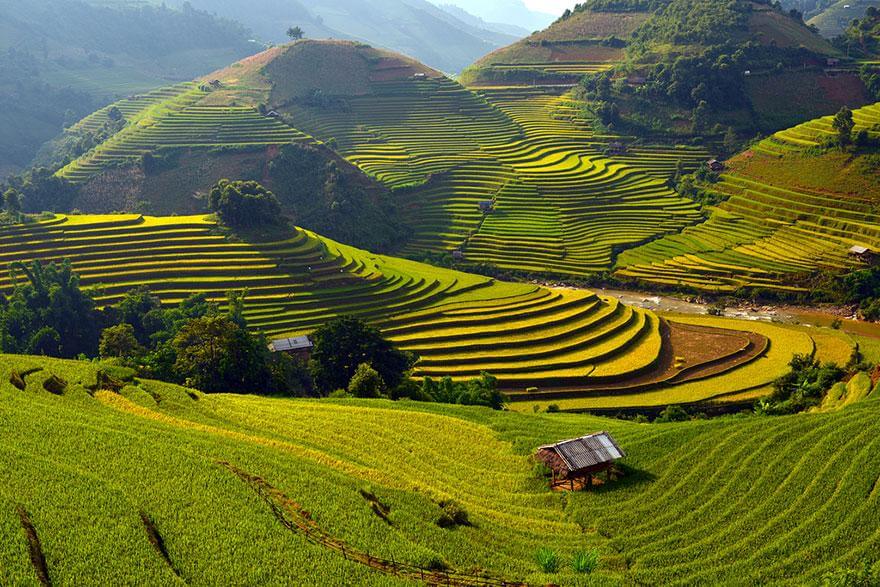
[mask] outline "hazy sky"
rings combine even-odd
[[[532,10],[554,14],[562,13],[567,8],[572,8],[577,2],[574,0],[524,0],[525,4]]]

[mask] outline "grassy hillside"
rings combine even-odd
[[[728,291],[741,287],[789,288],[794,277],[821,269],[840,270],[855,263],[846,256],[850,247],[860,245],[875,248],[880,244],[880,226],[877,222],[877,196],[880,192],[876,147],[842,152],[837,147],[825,147],[827,139],[835,137],[831,117],[824,117],[775,134],[730,161],[728,170],[709,189],[725,198],[707,222],[685,230],[682,234],[665,238],[622,254],[618,260],[619,274],[659,283],[684,284],[702,289]],[[876,104],[854,111],[855,131],[864,130],[876,140],[880,106]]]
[[[356,315],[380,327],[392,340],[421,357],[414,376],[473,378],[485,370],[494,375],[517,402],[539,402],[545,406],[556,399],[597,398],[629,405],[654,405],[665,400],[649,393],[661,388],[679,393],[677,402],[692,403],[762,386],[781,374],[793,353],[812,353],[813,339],[781,328],[695,321],[684,318],[660,319],[657,315],[584,290],[556,290],[529,284],[508,283],[361,251],[298,229],[287,238],[267,243],[225,236],[208,217],[159,217],[125,216],[57,216],[50,221],[0,228],[0,262],[69,259],[85,285],[95,287],[99,304],[111,304],[140,284],[164,302],[173,304],[197,292],[222,305],[228,290],[248,289],[245,315],[250,326],[272,336],[306,334],[338,315]],[[10,289],[12,275],[0,277],[0,288]]]
[[[812,583],[835,571],[877,565],[880,540],[877,528],[880,472],[877,392],[838,412],[773,418],[753,417],[648,425],[576,415],[524,415],[410,403],[290,400],[224,395],[208,396],[151,381],[127,382],[100,377],[92,364],[8,356],[0,357],[0,468],[0,559],[6,580],[23,585],[39,585],[29,551],[37,541],[51,582],[192,584],[243,583],[352,583],[370,585],[413,584],[390,570],[419,574],[408,565],[449,569],[461,584],[473,584],[476,575],[487,575],[496,581],[574,585],[636,583]],[[535,479],[529,455],[540,445],[600,430],[610,431],[626,452],[621,479],[590,491],[564,495],[548,491]],[[453,500],[468,513],[471,525],[444,530],[436,524],[444,500]],[[570,563],[576,553],[597,549],[599,567],[591,576],[574,573]],[[534,557],[540,548],[553,549],[562,561],[557,573],[542,573]],[[63,380],[51,386],[60,396],[43,389],[51,375]]]
[[[343,76],[352,87],[336,90],[335,97],[321,101],[289,95],[283,83],[275,85],[270,102],[286,114],[291,124],[335,148],[352,163],[395,190],[415,235],[403,252],[412,255],[446,253],[459,248],[468,260],[526,271],[583,274],[607,268],[615,248],[676,230],[697,220],[695,205],[674,195],[662,182],[680,160],[689,167],[705,155],[700,149],[639,147],[616,159],[603,154],[611,137],[593,133],[580,105],[562,90],[552,93],[497,89],[474,93],[445,78],[426,72],[412,71],[412,64],[384,57],[362,66],[363,48],[335,46],[361,65],[361,73]],[[273,79],[299,79],[287,72],[290,67],[304,67],[291,49],[286,58],[275,60],[266,70]],[[482,201],[494,201],[494,212],[484,216],[477,205]],[[304,88],[322,89],[323,80],[296,85],[298,93]]]

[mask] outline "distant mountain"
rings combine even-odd
[[[258,51],[261,47],[249,42],[250,33],[240,25],[191,8],[176,10],[159,6],[137,5],[96,6],[77,0],[0,0],[0,177],[29,165],[41,144],[57,135],[66,123],[72,123],[97,107],[115,98],[198,76]]]
[[[164,0],[167,4],[180,7],[185,4],[214,13],[222,17],[236,20],[251,28],[260,39],[275,43],[286,41],[285,32],[289,26],[301,26],[308,38],[319,39],[333,38],[361,41],[408,55],[443,71],[456,73],[481,56],[516,40],[519,36],[477,26],[460,20],[455,16],[424,0],[300,0]]]
[[[523,28],[530,32],[543,29],[548,26],[561,15],[551,12],[539,12],[530,10],[522,0],[435,0],[441,4],[452,4],[487,22],[508,24]]]
[[[532,33],[527,29],[516,25],[499,22],[490,23],[470,13],[458,6],[451,4],[441,4],[439,7],[444,11],[461,21],[475,27],[517,37],[525,37]]]

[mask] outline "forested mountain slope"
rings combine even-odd
[[[764,2],[720,2],[716,0],[655,2],[595,0],[581,4],[545,30],[480,59],[462,75],[463,83],[474,86],[513,85],[582,85],[604,123],[623,133],[639,135],[719,137],[729,127],[743,138],[778,130],[816,116],[831,114],[844,105],[861,106],[870,98],[853,67],[827,72],[829,62],[839,66],[845,54],[805,25],[800,16]]]
[[[175,82],[188,80],[261,49],[248,41],[249,33],[240,26],[188,8],[180,11],[148,6],[109,8],[100,8],[75,0],[1,0],[0,5],[0,161],[0,175],[29,165],[41,144],[57,135],[65,124],[70,124],[112,99]]]

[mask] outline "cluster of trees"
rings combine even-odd
[[[756,412],[768,415],[780,415],[800,412],[820,404],[826,393],[836,383],[840,382],[844,377],[846,373],[842,368],[834,364],[822,364],[811,355],[800,354],[794,356],[789,364],[790,371],[775,381],[773,387],[773,392],[769,398],[760,400],[756,407]]]
[[[56,176],[51,169],[41,167],[32,169],[23,174],[8,177],[5,182],[0,183],[0,192],[6,193],[12,190],[19,196],[20,211],[28,213],[51,212],[68,212],[79,192],[77,187],[66,179]]]
[[[848,107],[843,106],[835,115],[832,121],[832,126],[836,133],[834,137],[826,140],[826,146],[836,146],[843,150],[852,147],[860,149],[874,148],[880,146],[880,141],[870,135],[868,131],[863,128],[854,132],[855,124],[853,113]]]
[[[231,181],[227,179],[221,179],[210,191],[208,201],[210,210],[216,213],[223,224],[232,228],[244,229],[278,224],[281,220],[281,206],[273,193],[255,181]]]
[[[97,352],[98,338],[102,325],[108,323],[105,316],[97,310],[92,296],[80,289],[78,276],[74,273],[69,262],[44,266],[39,261],[27,266],[17,261],[11,267],[14,286],[12,292],[7,296],[0,293],[0,350],[5,353],[45,355],[70,358],[82,355],[94,356]]]
[[[14,286],[10,296],[0,296],[0,352],[86,359],[99,357],[133,369],[141,376],[185,385],[207,392],[229,392],[371,398],[408,398],[423,401],[478,405],[501,409],[505,402],[494,377],[487,374],[468,382],[454,382],[448,377],[438,383],[428,378],[420,385],[410,378],[416,356],[398,349],[377,330],[356,317],[344,316],[332,319],[313,333],[314,350],[308,364],[282,353],[272,353],[264,335],[249,330],[244,314],[246,292],[228,292],[225,311],[201,294],[190,296],[175,306],[165,306],[144,287],[129,291],[119,303],[99,310],[90,291],[84,291],[69,262],[44,266],[37,260],[28,266],[18,263],[13,265]]]
[[[269,165],[269,177],[275,193],[285,209],[297,224],[336,240],[373,251],[386,252],[402,242],[410,234],[402,222],[391,192],[364,176],[361,172],[323,148],[293,144],[284,147]]]

